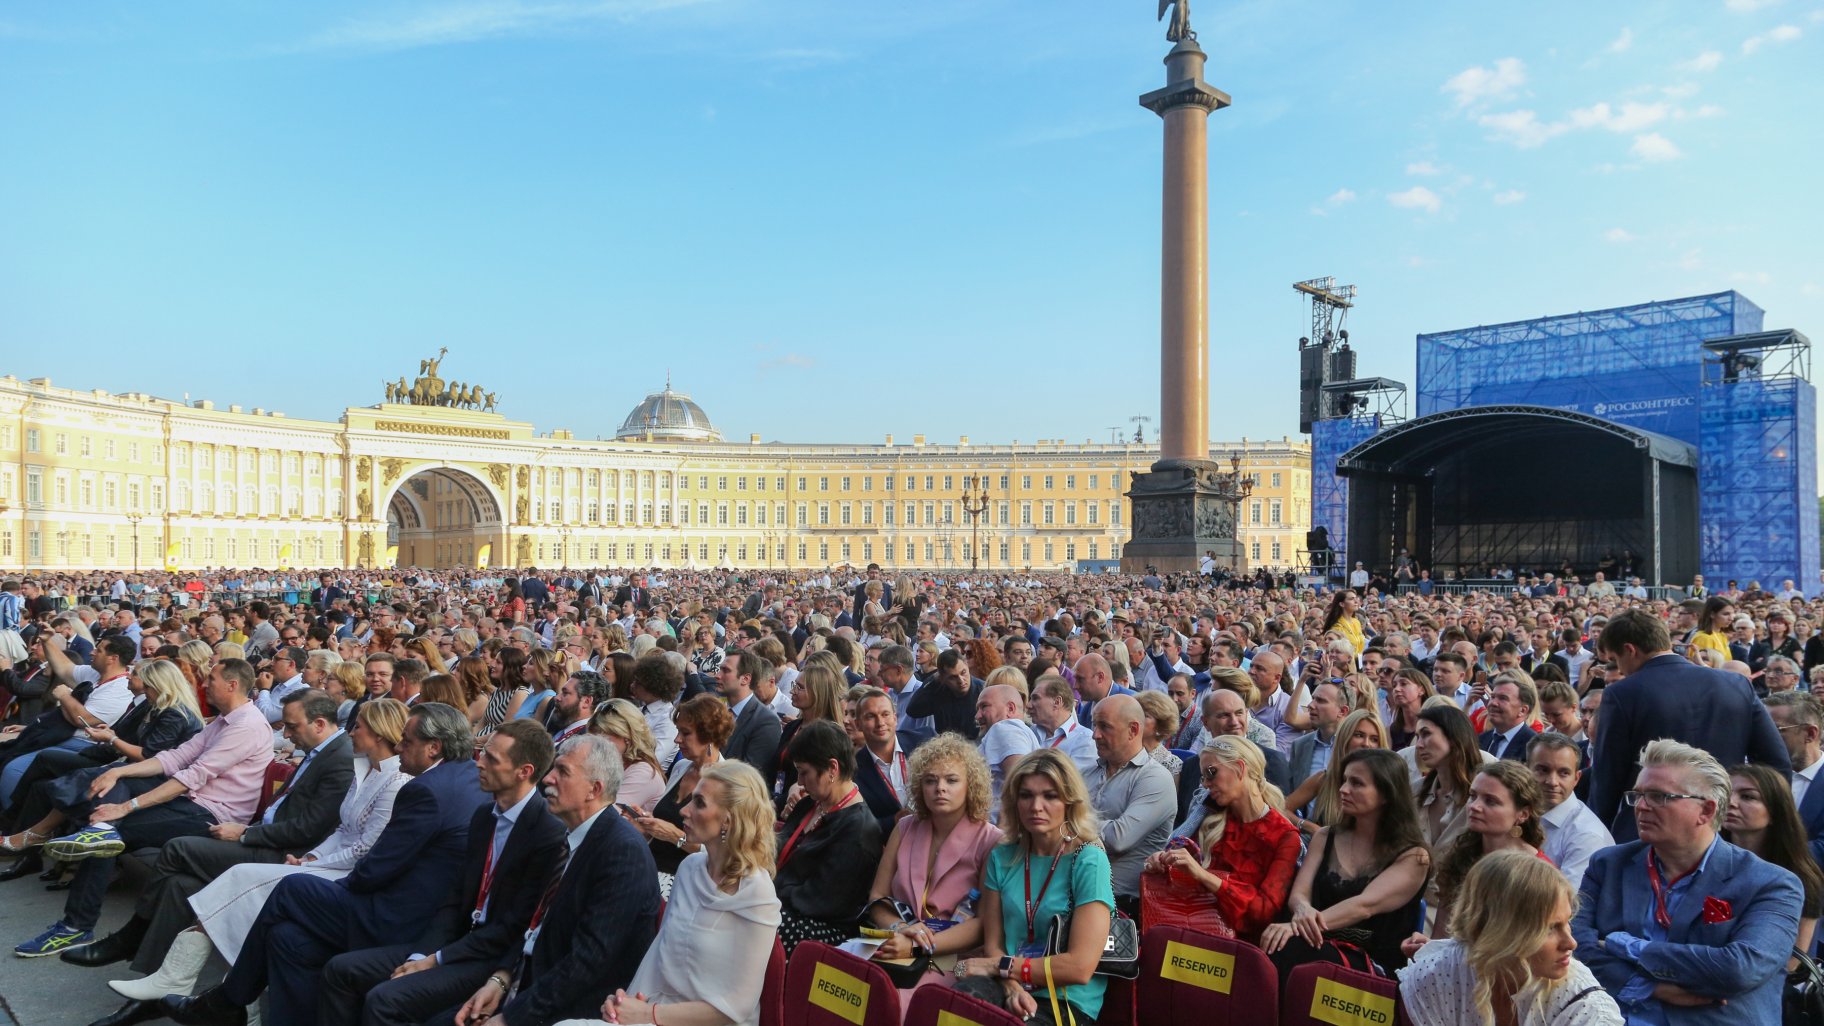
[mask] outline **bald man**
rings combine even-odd
[[[1111,863],[1113,887],[1118,905],[1131,914],[1137,911],[1141,871],[1148,856],[1163,849],[1171,833],[1177,804],[1174,781],[1168,769],[1147,756],[1141,739],[1144,711],[1135,696],[1113,695],[1095,704],[1091,726],[1098,760],[1085,778],[1092,804],[1100,817],[1102,841]]]
[[[1112,694],[1132,696],[1134,692],[1130,689],[1116,684],[1107,660],[1098,653],[1089,653],[1078,660],[1073,667],[1074,683],[1080,700],[1077,704],[1076,717],[1080,725],[1087,727],[1092,726],[1093,705]]]
[[[1039,742],[1033,731],[1022,719],[1023,698],[1014,686],[1002,684],[984,688],[977,701],[976,722],[980,732],[980,749],[990,768],[993,800],[990,811],[991,820],[998,822],[1003,787],[1007,774],[1020,758],[1038,748]]]
[[[1203,698],[1203,722],[1207,736],[1220,736],[1231,735],[1247,738],[1250,715],[1242,696],[1234,691],[1221,688],[1212,688]],[[1275,748],[1262,747],[1266,779],[1284,793],[1290,793],[1289,765],[1284,755]],[[1193,808],[1201,799],[1202,787],[1198,797],[1193,799]]]

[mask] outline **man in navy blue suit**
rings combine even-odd
[[[1780,1023],[1786,962],[1797,936],[1804,893],[1795,875],[1719,838],[1715,828],[1728,806],[1730,780],[1724,765],[1708,753],[1667,738],[1651,742],[1643,752],[1641,770],[1626,798],[1636,811],[1640,840],[1604,849],[1594,855],[1582,881],[1580,906],[1572,923],[1578,956],[1622,1009],[1629,1023],[1697,1024]]]
[[[1592,811],[1609,826],[1617,842],[1636,837],[1632,813],[1622,805],[1622,794],[1634,779],[1639,753],[1648,742],[1663,738],[1676,739],[1707,751],[1726,767],[1754,761],[1790,774],[1790,758],[1769,713],[1754,694],[1748,680],[1736,674],[1695,665],[1671,653],[1671,640],[1663,621],[1643,610],[1631,609],[1616,615],[1602,631],[1598,644],[1600,657],[1614,661],[1625,677],[1605,688],[1593,760]]]
[[[1824,762],[1824,704],[1812,693],[1793,690],[1770,695],[1765,702],[1789,755],[1793,769],[1791,781],[1794,798],[1814,856],[1824,860],[1824,786],[1814,786],[1820,767]]]
[[[897,711],[893,700],[883,689],[869,688],[858,696],[854,707],[864,743],[856,754],[855,783],[881,827],[883,836],[889,834],[901,813],[912,805],[912,791],[918,785],[910,779],[909,760],[911,752],[931,736],[921,732],[897,729]]]
[[[239,958],[221,984],[192,999],[172,994],[163,1000],[167,1015],[179,1024],[244,1024],[246,1006],[269,988],[272,1026],[316,1026],[319,971],[335,955],[418,935],[462,879],[469,829],[477,808],[489,801],[472,758],[472,734],[466,713],[438,702],[415,705],[398,748],[402,771],[415,775],[397,794],[389,823],[368,854],[347,877],[333,881],[310,875],[289,876],[275,888],[244,942]]]
[[[412,1026],[460,1005],[505,956],[520,944],[547,883],[565,852],[565,827],[549,810],[538,786],[556,755],[549,732],[529,718],[504,722],[477,758],[480,781],[495,801],[476,809],[470,825],[462,886],[450,893],[438,915],[416,941],[338,954],[324,967],[320,1022],[369,1026]]]
[[[1487,730],[1479,737],[1479,747],[1498,758],[1525,762],[1527,746],[1537,734],[1526,722],[1529,713],[1537,704],[1537,694],[1534,684],[1520,673],[1501,672],[1496,675],[1485,696]]]

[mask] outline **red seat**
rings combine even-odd
[[[890,978],[878,966],[819,942],[805,940],[796,947],[785,974],[782,1026],[900,1026],[899,995]]]
[[[1396,980],[1361,972],[1330,963],[1310,963],[1296,967],[1289,976],[1284,996],[1282,1026],[1322,1026],[1339,1021],[1353,1021],[1393,1026],[1406,1020],[1398,1008],[1398,986]]]
[[[1097,1020],[1098,1026],[1136,1026],[1137,980],[1131,980],[1116,976],[1108,976],[1106,980],[1106,986],[1103,1003]]]
[[[937,1026],[941,1019],[945,1026],[1025,1026],[1023,1020],[1009,1012],[944,985],[920,986],[913,994],[904,1021],[905,1026]]]
[[[782,944],[776,937],[764,978],[758,1026],[783,1026],[783,1000],[786,971],[786,960]]]
[[[1277,1026],[1279,1019],[1279,979],[1273,964],[1258,947],[1236,939],[1222,938],[1176,926],[1157,926],[1146,931],[1142,943],[1141,974],[1138,979],[1137,1018],[1138,1023],[1213,1022],[1237,1026]]]
[[[295,765],[289,761],[275,760],[266,767],[260,798],[250,822],[257,823],[282,791],[295,769]]]

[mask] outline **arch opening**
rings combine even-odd
[[[504,518],[498,501],[480,479],[465,471],[449,467],[426,467],[404,479],[388,500],[386,509],[387,541],[393,565],[437,568],[489,566],[507,559]]]

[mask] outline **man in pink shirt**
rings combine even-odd
[[[228,659],[216,663],[208,683],[208,699],[220,715],[187,743],[143,761],[116,766],[97,776],[88,789],[86,800],[63,807],[72,822],[87,819],[88,827],[46,843],[47,854],[64,861],[81,861],[67,899],[63,919],[14,951],[22,957],[42,957],[89,944],[113,872],[112,859],[125,851],[159,847],[175,837],[208,835],[211,825],[247,822],[256,808],[272,753],[272,731],[265,717],[249,698],[256,684],[255,670],[246,660]]]

